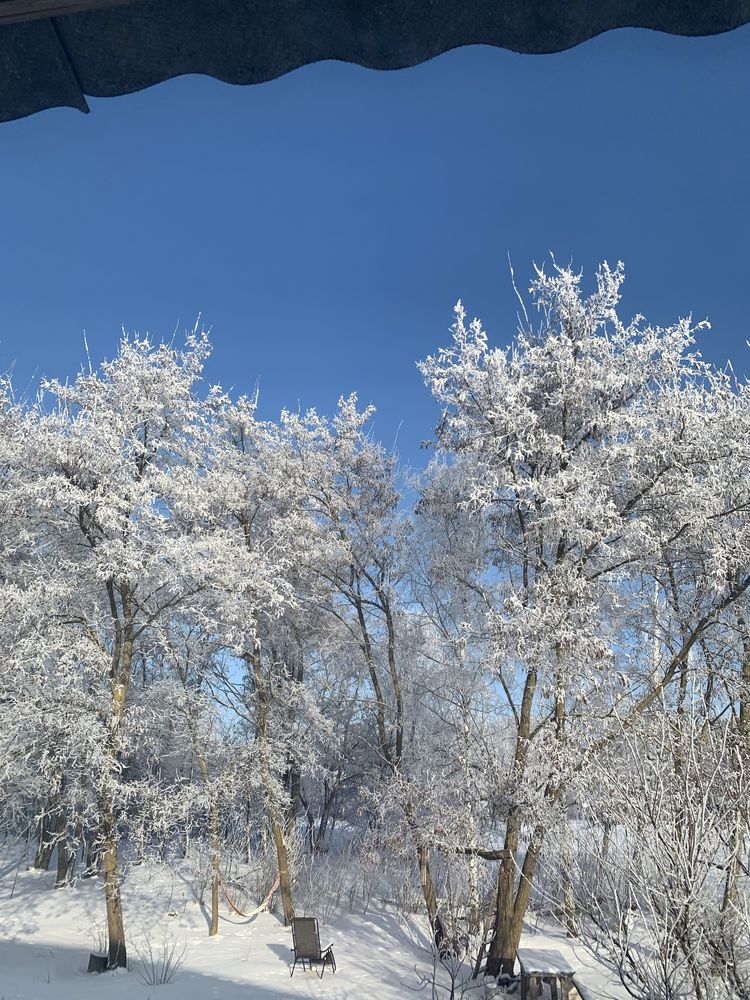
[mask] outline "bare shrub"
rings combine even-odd
[[[418,985],[411,988],[420,991],[425,991],[431,1000],[467,1000],[471,997],[478,999],[484,995],[484,981],[473,978],[471,965],[461,951],[441,950],[433,946],[432,951],[432,965],[429,971],[420,970],[415,966]]]
[[[106,953],[108,948],[108,939],[106,922],[100,921],[91,921],[89,928],[89,933],[92,944],[92,952],[99,955]]]
[[[164,985],[173,981],[184,962],[187,950],[186,941],[181,944],[167,934],[163,938],[160,943],[155,944],[147,932],[139,945],[132,941],[131,946],[138,958],[136,972],[143,983],[149,986]]]
[[[297,867],[297,896],[300,906],[301,912],[315,915],[325,923],[339,910],[345,898],[351,910],[352,904],[352,890],[356,895],[357,887],[357,870],[355,853],[349,845],[340,854],[325,854],[317,853],[299,857]]]

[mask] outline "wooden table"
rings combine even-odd
[[[530,1000],[531,996],[542,996],[544,982],[549,983],[551,990],[552,1000],[568,1000],[570,990],[576,970],[559,950],[540,948],[519,948],[517,954],[521,968],[521,1000]]]

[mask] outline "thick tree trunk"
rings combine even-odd
[[[289,862],[289,856],[285,836],[284,826],[280,812],[271,793],[267,797],[268,808],[272,834],[276,851],[279,880],[279,888],[285,925],[290,925],[295,915],[292,892]]]
[[[260,650],[257,646],[252,654],[246,654],[246,661],[252,665],[255,692],[257,703],[257,736],[261,777],[265,795],[266,805],[276,852],[279,880],[279,887],[285,925],[290,925],[295,915],[293,900],[288,850],[286,841],[284,817],[276,795],[267,753],[268,719],[270,708],[270,697],[262,669]]]
[[[495,931],[488,955],[486,974],[494,977],[503,972],[512,975],[525,917],[528,907],[533,880],[544,835],[543,827],[536,827],[531,844],[526,848],[517,889],[515,885],[515,869],[512,861],[502,861],[499,868],[497,889]],[[520,822],[513,813],[509,818],[506,829],[505,848],[511,852],[511,858],[516,858],[520,836]]]
[[[102,848],[108,939],[108,968],[127,967],[127,962],[125,938],[119,880],[118,843],[115,817],[110,797],[105,793],[102,797],[101,806]]]
[[[438,923],[438,906],[430,867],[429,846],[421,844],[417,846],[417,858],[419,866],[421,884],[429,921],[434,933],[438,934],[438,927],[443,928]]]
[[[116,812],[111,790],[106,783],[110,779],[106,778],[100,793],[101,839],[108,935],[109,968],[127,967],[126,948],[120,887],[119,858],[119,845]],[[119,588],[122,610],[122,619],[118,613],[114,584],[111,579],[107,584],[115,637],[112,659],[111,680],[112,701],[111,710],[111,730],[108,752],[114,770],[119,762],[119,730],[125,714],[126,700],[133,660],[133,617],[132,598],[128,587],[124,584]]]
[[[488,954],[486,974],[495,977],[501,972],[513,975],[515,959],[529,896],[536,859],[527,849],[517,894],[515,890],[515,866],[519,848],[521,831],[521,821],[517,811],[511,810],[507,818],[504,848],[509,860],[501,862],[498,871],[494,933]],[[518,723],[514,767],[518,780],[523,776],[530,742],[532,708],[537,684],[537,673],[531,668],[526,675]],[[527,881],[523,882],[526,869]]]
[[[516,954],[514,916],[514,887],[515,877],[513,861],[500,861],[497,880],[496,901],[495,928],[488,955],[485,975],[496,976],[502,972],[513,975]],[[506,847],[508,842],[506,835]]]

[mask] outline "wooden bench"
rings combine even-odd
[[[519,948],[517,954],[521,969],[521,1000],[529,1000],[533,997],[542,995],[544,982],[550,985],[552,1000],[569,1000],[570,992],[576,970],[560,951],[540,948]]]

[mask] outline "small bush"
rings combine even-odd
[[[143,983],[150,986],[167,984],[173,981],[184,962],[187,949],[186,943],[181,944],[166,935],[160,944],[155,945],[150,936],[145,934],[141,945],[131,944],[139,960],[136,968],[137,974]]]

